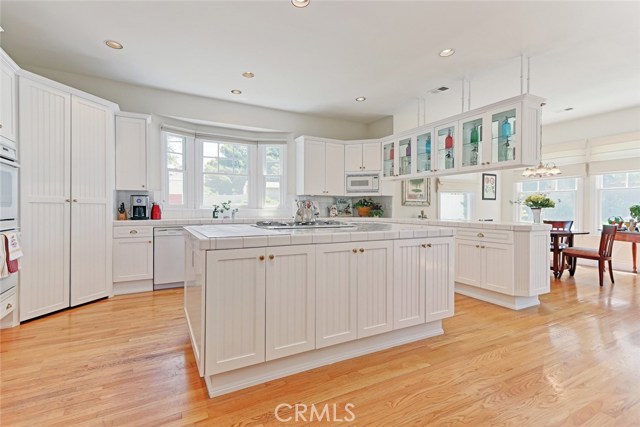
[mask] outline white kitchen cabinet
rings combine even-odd
[[[318,245],[316,249],[316,349],[353,340],[357,338],[358,282],[358,260],[357,243],[346,243]]]
[[[17,119],[18,115],[17,80],[17,65],[7,56],[5,52],[0,49],[0,136],[14,142],[17,142],[17,132],[18,124]]]
[[[415,163],[414,159],[415,155],[411,154],[416,152],[416,140],[415,136],[409,135],[404,135],[398,137],[386,140],[382,142],[382,155],[383,177],[392,178],[401,178],[413,175],[415,174]]]
[[[316,300],[315,249],[313,245],[295,246],[266,247],[266,361],[271,360],[315,349],[315,308]]]
[[[352,142],[344,145],[345,155],[345,172],[358,172],[381,171],[380,142],[372,142],[364,143]]]
[[[427,270],[425,264],[425,240],[402,239],[394,242],[394,280],[393,313],[394,317],[393,328],[397,329],[417,325],[425,322],[426,280]]]
[[[315,248],[311,245],[231,250],[207,251],[207,277],[211,271],[212,281],[207,283],[207,307],[215,307],[207,324],[216,326],[206,329],[205,370],[207,376],[315,349]]]
[[[147,169],[147,128],[149,120],[149,116],[130,113],[120,113],[115,116],[115,142],[116,190],[148,190]]]
[[[454,248],[451,239],[445,238],[434,238],[426,240],[426,246],[424,249],[425,256],[426,284],[426,308],[425,321],[429,322],[453,316],[454,314]]]
[[[208,251],[206,260],[207,268],[206,298],[207,314],[206,324],[205,375],[212,375],[260,363],[265,361],[265,273],[266,265],[264,248]]]
[[[91,100],[70,94],[72,89],[36,76],[33,80],[25,77],[20,79],[21,191],[21,218],[23,246],[28,256],[22,261],[20,291],[20,321],[111,295],[112,282],[112,254],[113,152],[113,111],[115,105],[90,96]]]
[[[374,241],[372,242],[357,242],[358,251],[357,255],[358,265],[357,271],[358,319],[357,326],[358,331],[357,338],[361,338],[386,332],[391,331],[393,327],[393,241]]]
[[[461,238],[456,240],[456,260],[455,281],[477,287],[507,295],[514,295],[514,247],[512,243],[506,243],[494,242],[483,237],[486,232],[482,236],[476,239]]]
[[[302,136],[296,139],[297,180],[296,185],[296,194],[301,195],[331,195],[338,196],[345,194],[345,158],[344,143],[329,142],[311,137]]]
[[[130,238],[114,238],[113,243],[113,283],[153,279],[153,237],[132,237]]]
[[[205,304],[206,290],[206,251],[199,250],[199,240],[191,236],[186,240],[185,269],[184,306],[185,318],[187,322],[195,358],[200,377],[204,376],[205,350],[205,318],[206,308]]]

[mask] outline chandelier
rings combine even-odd
[[[532,178],[553,177],[561,174],[561,170],[553,163],[549,164],[543,164],[542,161],[535,167],[530,167],[525,169],[522,174],[523,177]]]

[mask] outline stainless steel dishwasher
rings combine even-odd
[[[154,229],[154,290],[178,287],[184,286],[185,266],[185,239],[186,231],[181,227],[160,227]]]

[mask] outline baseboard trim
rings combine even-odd
[[[515,296],[507,295],[484,289],[456,282],[455,285],[455,292],[469,297],[477,299],[497,305],[514,310],[519,310],[539,305],[540,303],[538,296]]]

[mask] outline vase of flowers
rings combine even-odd
[[[534,194],[527,197],[524,201],[524,205],[530,208],[533,215],[534,223],[541,223],[541,210],[544,208],[555,208],[555,202],[543,194]]]

